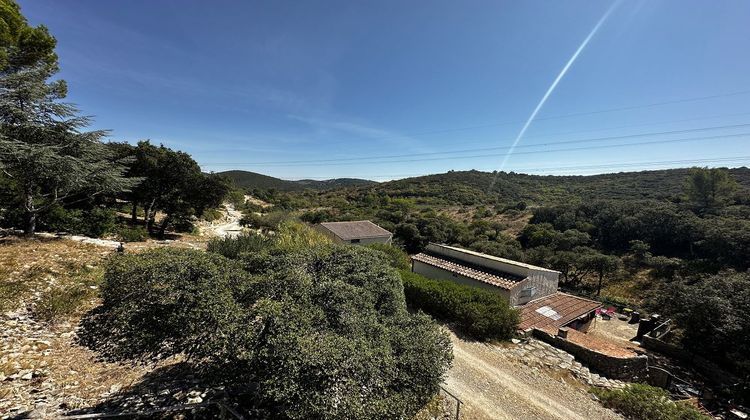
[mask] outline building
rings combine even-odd
[[[412,256],[412,271],[430,278],[450,280],[462,284],[485,289],[503,295],[511,305],[519,308],[521,320],[519,330],[526,332],[536,329],[556,329],[564,327],[585,331],[602,303],[557,291],[560,272],[536,266],[456,247],[431,243],[422,253]]]
[[[584,332],[588,329],[590,322],[594,319],[596,310],[603,305],[599,302],[560,292],[556,293],[534,300],[521,307],[519,330],[524,331],[529,331],[535,328],[555,332],[562,327],[567,327]]]
[[[386,244],[390,244],[392,240],[392,233],[368,220],[362,221],[326,222],[315,225],[316,229],[338,243],[357,244],[364,244],[362,245],[377,243]]]
[[[532,300],[553,294],[557,291],[560,272],[515,261],[450,246],[430,243],[423,253],[412,256],[412,271],[430,278],[451,280],[458,283],[486,289],[503,295],[512,306],[522,305]]]

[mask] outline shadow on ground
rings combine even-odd
[[[121,343],[117,333],[108,319],[105,309],[101,305],[88,312],[81,320],[77,343],[94,351],[100,359],[112,362],[136,362],[153,363],[161,360],[169,364],[155,368],[134,385],[114,392],[96,406],[66,411],[66,415],[72,418],[169,418],[192,419],[214,418],[225,419],[250,418],[272,418],[268,411],[257,408],[259,404],[254,397],[257,393],[257,385],[251,382],[239,385],[226,386],[221,378],[226,377],[226,367],[220,372],[202,369],[187,361],[180,360],[179,354],[166,361],[164,355],[145,355],[136,353],[132,350],[139,347]],[[166,352],[173,355],[178,352]]]

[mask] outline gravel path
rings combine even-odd
[[[565,371],[546,371],[536,367],[529,367],[514,360],[512,354],[499,346],[476,342],[465,341],[452,334],[454,361],[446,382],[446,388],[464,402],[462,409],[462,418],[471,419],[562,419],[569,420],[592,419],[622,419],[616,413],[604,408],[591,398],[587,388]]]

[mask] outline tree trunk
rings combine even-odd
[[[33,194],[30,188],[27,188],[24,194],[24,205],[26,213],[26,217],[24,229],[25,236],[33,236],[35,232],[36,228],[37,211],[34,206]]]
[[[131,222],[131,223],[135,225],[137,222],[137,205],[138,203],[134,200],[132,203]]]
[[[152,199],[145,213],[145,218],[147,230],[150,232],[153,226],[154,221],[155,217],[154,206],[155,206],[156,198]]]
[[[168,214],[167,214],[162,221],[160,227],[159,235],[162,239],[164,237],[166,229],[169,223],[170,219],[170,215]]]
[[[601,271],[599,272],[598,281],[598,286],[596,296],[598,297],[600,294],[602,288],[603,280],[603,272]]]

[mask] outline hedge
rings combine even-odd
[[[430,279],[415,273],[405,270],[400,270],[407,304],[412,308],[421,310],[443,321],[453,323],[464,333],[479,339],[510,339],[516,331],[519,320],[519,312],[510,307],[507,301],[503,296],[487,291],[445,280]]]

